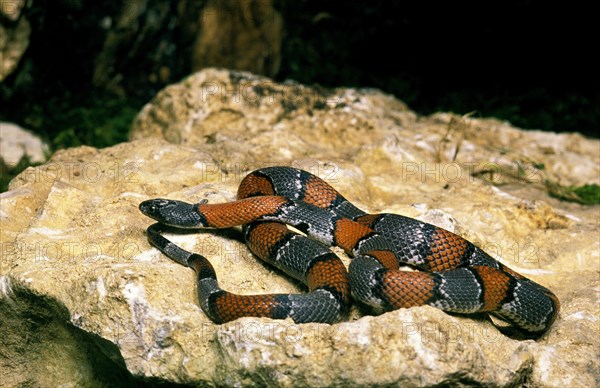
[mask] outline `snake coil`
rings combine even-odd
[[[424,305],[430,305],[448,312],[465,313],[489,312],[529,333],[540,334],[546,331],[557,317],[560,305],[558,299],[551,291],[508,268],[462,237],[436,226],[397,214],[368,214],[355,207],[325,181],[305,171],[289,167],[270,167],[257,170],[246,176],[240,184],[235,202],[220,204],[191,204],[176,200],[154,199],[142,202],[139,207],[142,213],[158,221],[146,230],[150,243],[176,262],[194,269],[197,274],[200,305],[206,314],[218,324],[245,316],[268,317],[279,319],[290,317],[296,322],[337,322],[348,310],[351,295],[357,300],[381,311]],[[205,257],[183,250],[161,235],[166,226],[181,228],[227,228],[242,224],[246,243],[255,255],[308,285],[309,293],[303,294],[236,295],[220,288],[213,267]],[[326,246],[337,245],[354,258],[348,269]],[[305,233],[308,237],[290,231],[284,224],[291,225]],[[420,271],[406,271],[407,265]]]

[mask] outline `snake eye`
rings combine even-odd
[[[156,200],[149,200],[142,202],[139,206],[140,211],[146,215],[149,216],[156,215],[160,210],[164,204],[159,202],[158,204]]]

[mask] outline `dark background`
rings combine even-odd
[[[300,1],[276,0],[271,3],[284,19],[282,61],[276,80],[293,79],[303,83],[332,87],[341,86],[376,87],[396,96],[419,114],[449,111],[459,114],[474,112],[474,117],[496,117],[523,128],[560,132],[578,132],[598,138],[600,125],[600,84],[598,78],[599,62],[594,57],[598,50],[597,12],[577,3],[551,4],[539,1],[436,2],[380,1],[357,2],[304,0]],[[192,70],[188,59],[190,40],[173,29],[158,28],[154,37],[141,45],[156,46],[158,39],[178,42],[165,64],[170,70],[169,83],[132,82],[148,71],[155,58],[139,56],[132,58],[129,52],[117,53],[124,78],[132,80],[121,94],[93,87],[92,78],[95,55],[101,49],[106,33],[100,22],[105,15],[116,15],[122,7],[115,2],[37,1],[26,12],[33,28],[29,47],[15,72],[0,85],[0,120],[16,122],[41,134],[54,149],[85,144],[102,147],[127,140],[127,130],[137,111],[163,87],[184,77]],[[178,1],[164,2],[175,12]],[[199,9],[207,3],[199,0],[195,3]]]
[[[374,86],[394,94],[418,112],[424,114],[440,111],[452,111],[461,115],[475,110],[478,116],[493,116],[507,120],[520,127],[557,131],[576,131],[597,137],[600,131],[599,64],[596,53],[600,35],[592,11],[575,3],[551,4],[547,2],[523,1],[449,2],[401,2],[377,1],[366,4],[330,2],[325,5],[315,1],[287,4],[285,13],[289,15],[290,45],[284,45],[286,55],[282,75],[291,74],[302,82],[316,81],[325,85],[351,85]],[[325,11],[331,16],[311,25],[308,17]]]

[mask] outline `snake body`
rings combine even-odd
[[[168,257],[195,270],[198,277],[198,291],[201,307],[212,320],[218,323],[230,321],[245,316],[291,318],[296,322],[335,322],[343,318],[350,304],[350,296],[380,312],[422,305],[434,306],[448,312],[463,313],[489,312],[528,333],[540,334],[546,331],[557,317],[560,305],[558,299],[551,291],[508,268],[465,239],[449,231],[418,220],[395,214],[368,214],[357,208],[325,181],[305,171],[289,167],[270,167],[254,171],[243,179],[238,190],[237,201],[222,204],[190,203],[159,198],[141,202],[140,211],[159,222],[148,228],[149,241]],[[241,225],[247,245],[257,256],[307,285],[310,292],[304,294],[237,295],[219,288],[214,268],[205,257],[184,250],[162,236],[165,225],[180,228],[225,228]],[[334,245],[340,247],[353,258],[347,271],[341,260],[326,247]],[[291,225],[305,233],[307,237],[290,231],[284,224]],[[406,270],[408,266],[418,270]]]

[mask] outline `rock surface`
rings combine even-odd
[[[22,0],[6,1],[0,4],[0,83],[14,71],[26,50],[29,45],[29,36],[31,32],[31,26],[29,22],[25,17],[21,17],[22,10],[25,2]]]
[[[47,160],[47,155],[49,152],[49,147],[39,137],[28,131],[12,123],[0,122],[0,158],[9,168],[13,168],[20,162],[23,157],[28,157],[31,163],[42,163]]]
[[[0,197],[2,256],[0,264],[0,317],[10,317],[9,325],[0,325],[0,372],[16,384],[54,382],[69,384],[122,380],[217,385],[333,386],[386,385],[593,386],[599,383],[599,252],[600,208],[562,202],[547,195],[542,182],[549,179],[566,184],[599,183],[599,142],[575,134],[561,135],[521,130],[495,120],[460,118],[446,113],[419,118],[402,103],[375,90],[324,90],[291,83],[281,84],[247,74],[208,69],[162,91],[140,112],[132,132],[132,141],[101,150],[83,147],[57,152],[47,164],[24,171]],[[563,303],[560,317],[547,335],[536,341],[505,335],[485,316],[452,316],[430,307],[409,308],[373,317],[366,308],[354,307],[347,322],[330,325],[248,318],[216,326],[198,309],[193,272],[170,261],[148,245],[143,231],[151,222],[136,209],[141,200],[157,197],[214,202],[231,201],[244,174],[256,167],[286,163],[312,171],[328,181],[361,208],[373,212],[394,212],[425,220],[461,234],[516,270],[553,289]],[[170,234],[171,239],[183,247],[209,257],[224,288],[237,293],[301,292],[305,288],[254,258],[243,244],[238,230]],[[39,355],[32,363],[27,355],[32,352]]]

